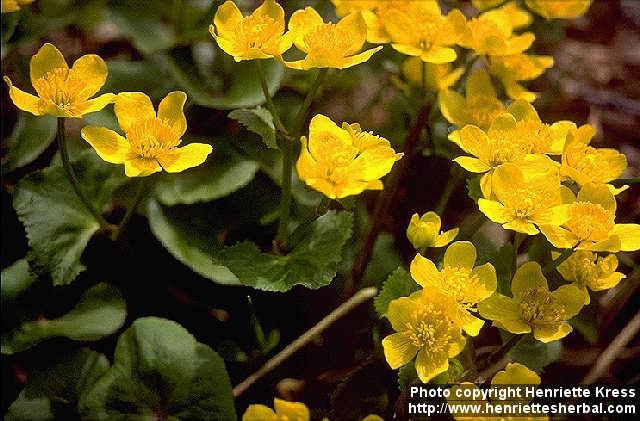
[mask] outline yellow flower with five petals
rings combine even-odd
[[[547,281],[542,272],[540,265],[535,262],[527,262],[518,268],[512,280],[511,289],[513,297],[509,297],[496,293],[478,305],[479,313],[485,318],[493,321],[493,325],[515,334],[522,334],[532,332],[536,339],[545,343],[563,338],[572,331],[572,327],[566,322],[580,311],[584,304],[583,297],[578,288],[573,285],[564,285],[553,291],[549,291]]]
[[[1,5],[1,13],[14,12],[19,11],[22,5],[23,6],[31,3],[35,0],[2,0]]]
[[[457,315],[455,302],[451,298],[436,291],[418,291],[410,296],[396,299],[390,302],[386,316],[389,320],[393,329],[397,332],[386,337],[382,341],[385,357],[391,368],[395,369],[407,364],[417,355],[415,365],[418,377],[422,382],[426,383],[434,377],[448,369],[448,360],[458,355],[465,346],[465,339],[462,334],[460,322]]]
[[[80,134],[96,151],[99,156],[107,162],[125,165],[125,175],[131,177],[146,176],[162,170],[172,173],[176,173],[201,164],[212,151],[211,145],[200,143],[192,143],[182,147],[178,147],[187,127],[187,123],[183,110],[187,95],[182,92],[171,92],[160,102],[157,114],[148,96],[139,92],[128,92],[118,94],[115,104],[115,113],[120,127],[125,133],[124,137],[114,131],[103,127],[85,126]]]
[[[459,232],[459,228],[454,228],[445,232],[441,232],[441,217],[431,210],[420,217],[417,213],[413,214],[406,232],[408,239],[416,249],[420,250],[427,247],[443,247],[453,241]]]
[[[478,200],[479,209],[492,221],[501,224],[503,228],[530,235],[534,235],[540,232],[537,227],[543,226],[556,227],[569,220],[569,205],[563,204],[562,189],[557,171],[549,170],[541,173],[537,169],[538,165],[534,165],[529,169],[523,169],[517,164],[507,163],[498,167],[492,174],[492,199],[482,198]]]
[[[458,317],[465,332],[476,337],[485,322],[472,314],[476,312],[476,305],[493,294],[497,286],[496,271],[490,262],[483,265],[474,267],[476,260],[476,250],[472,243],[465,241],[453,242],[446,250],[443,261],[443,268],[439,271],[433,262],[418,254],[411,263],[410,270],[413,279],[427,291],[434,289],[452,298],[455,302]]]
[[[281,6],[273,0],[266,0],[249,16],[244,17],[233,1],[228,0],[218,8],[214,17],[214,24],[209,26],[209,31],[223,51],[234,57],[235,61],[239,62],[244,60],[263,59],[278,57],[291,48],[293,39],[291,33],[285,33],[285,14]]]
[[[563,19],[572,19],[581,16],[587,12],[593,0],[564,0],[560,1],[556,0],[525,0],[525,3],[529,9],[542,16],[548,19],[558,18]]]
[[[29,112],[37,116],[50,115],[57,117],[80,118],[86,114],[98,111],[102,109],[113,101],[115,95],[111,93],[105,93],[93,99],[89,99],[97,93],[106,81],[108,70],[105,62],[98,56],[93,54],[85,55],[76,60],[70,69],[60,51],[53,44],[45,43],[31,59],[30,64],[30,77],[32,85],[37,92],[38,96],[25,92],[14,86],[9,78],[5,76],[4,79],[8,86],[10,98],[19,109]]]
[[[406,7],[388,9],[384,15],[385,28],[390,37],[392,47],[403,54],[419,57],[423,62],[434,63],[446,63],[455,61],[457,55],[452,46],[457,42],[459,35],[466,27],[466,19],[459,10],[455,9],[444,17],[436,0],[425,0],[417,2],[409,2]]]
[[[305,9],[294,12],[289,22],[289,29],[293,35],[295,46],[306,54],[304,59],[285,63],[286,67],[302,70],[308,70],[312,68],[348,68],[367,61],[371,56],[382,48],[381,46],[360,52],[366,40],[367,32],[366,24],[361,13],[355,12],[344,17],[337,24],[331,23],[325,23],[317,11],[311,7],[306,7]]]
[[[457,92],[447,89],[440,92],[438,98],[441,111],[444,117],[451,123],[461,127],[468,125],[474,125],[484,130],[488,129],[495,118],[506,111],[502,102],[497,97],[497,93],[491,82],[489,74],[483,70],[473,72],[465,84],[466,96],[463,96]]]
[[[276,398],[274,398],[274,410],[262,404],[257,404],[249,405],[242,417],[242,421],[310,421],[310,412],[305,404],[297,402],[291,402]]]
[[[603,256],[599,256],[594,252],[583,250],[579,250],[574,253],[557,267],[558,271],[566,281],[571,282],[581,290],[584,296],[584,305],[590,304],[590,296],[587,288],[594,291],[600,291],[610,289],[617,285],[620,281],[626,277],[623,273],[616,272],[618,265],[618,260],[614,254]]]
[[[570,178],[580,186],[590,183],[601,183],[606,184],[618,178],[627,167],[627,160],[625,155],[612,148],[595,148],[588,145],[595,134],[595,128],[588,124],[570,131],[562,155],[562,163],[560,169],[561,176]],[[614,195],[626,189],[628,186],[617,188],[609,184],[608,186]]]
[[[384,12],[393,8],[406,6],[405,0],[360,0],[356,1],[350,0],[331,0],[336,8],[336,14],[340,17],[344,17],[351,13],[356,12],[361,13],[365,21],[367,28],[367,41],[374,43],[386,43],[390,42],[389,35],[384,26]]]
[[[615,224],[616,201],[613,194],[605,184],[590,184],[583,185],[576,198],[567,188],[563,198],[568,209],[568,218],[561,224],[548,225],[542,224],[539,229],[556,248],[575,248],[579,250],[605,251],[609,252],[628,251],[640,250],[640,225],[631,223],[621,224]]]
[[[530,47],[536,37],[530,31],[517,36],[513,31],[529,24],[532,17],[526,12],[518,8],[515,2],[510,2],[502,7],[483,13],[479,17],[468,20],[458,43],[465,48],[473,50],[474,54],[481,55],[497,56],[518,54]]]
[[[506,93],[508,97],[515,100],[520,99],[530,102],[536,100],[536,94],[524,88],[519,82],[532,80],[538,77],[547,69],[553,66],[554,62],[552,56],[532,55],[521,53],[518,54],[501,56],[491,56],[489,72],[499,79],[503,85]]]
[[[390,171],[394,163],[402,157],[401,153],[395,153],[390,144],[386,139],[361,130],[359,124],[352,124],[342,123],[342,129],[327,117],[319,114],[313,117],[310,123],[308,140],[304,135],[301,139],[302,147],[296,167],[300,177],[306,184],[330,198],[334,199],[358,194],[365,190],[381,190],[383,185],[380,179]]]

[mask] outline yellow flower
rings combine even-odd
[[[163,170],[173,174],[201,164],[212,151],[212,147],[208,144],[194,143],[178,148],[187,127],[183,107],[187,97],[184,92],[171,92],[160,102],[157,115],[148,96],[139,92],[127,92],[118,94],[115,104],[115,113],[120,127],[125,133],[124,137],[117,133],[104,127],[86,126],[81,130],[81,135],[96,151],[99,156],[107,162],[125,165],[125,175],[130,177],[145,176]]]
[[[302,149],[296,166],[299,176],[306,184],[330,198],[334,199],[358,194],[365,190],[381,190],[383,185],[380,179],[390,171],[394,162],[401,158],[402,154],[396,154],[386,139],[361,130],[359,124],[352,124],[342,123],[342,129],[327,117],[322,115],[316,115],[311,121],[309,129],[309,138],[301,137]]]
[[[310,412],[304,403],[290,402],[276,398],[274,398],[274,405],[275,411],[265,405],[257,404],[250,405],[242,416],[242,421],[310,421]]]
[[[509,363],[504,370],[495,374],[491,382],[492,385],[538,385],[541,383],[541,379],[538,374],[531,370],[526,366],[519,363]]]
[[[461,331],[460,321],[457,319],[456,306],[450,297],[442,295],[435,291],[419,291],[408,297],[404,297],[391,301],[388,308],[387,315],[393,329],[397,332],[386,337],[382,341],[385,357],[391,368],[395,369],[407,364],[417,355],[415,365],[418,376],[421,381],[426,383],[434,377],[448,369],[448,360],[459,354],[465,346],[465,339]]]
[[[526,32],[520,35],[514,35],[513,30],[529,25],[532,17],[526,12],[519,9],[514,1],[499,8],[483,13],[477,18],[467,21],[466,28],[459,41],[460,46],[473,50],[475,54],[480,55],[500,56],[518,54],[530,47],[536,37],[530,32]]]
[[[524,334],[532,331],[536,339],[545,343],[563,338],[572,331],[572,327],[566,322],[580,311],[583,306],[583,296],[575,285],[565,285],[561,286],[553,292],[549,291],[547,281],[543,274],[539,264],[535,262],[527,262],[518,268],[512,280],[511,287],[513,298],[497,293],[482,302],[478,306],[478,310],[483,317],[493,321],[493,325],[515,334]]]
[[[33,2],[35,0],[2,0],[1,9],[1,13],[14,12],[20,10],[20,7],[29,4]]]
[[[506,93],[509,98],[525,100],[530,103],[536,99],[536,94],[525,89],[519,82],[524,81],[533,80],[542,74],[544,70],[553,66],[553,59],[551,56],[529,55],[522,53],[511,55],[490,57],[490,72],[500,80],[504,87]]]
[[[376,52],[380,50],[381,46],[358,53],[362,48],[366,40],[367,28],[361,13],[355,12],[348,15],[342,19],[336,24],[332,23],[325,23],[320,15],[311,6],[294,12],[289,22],[289,28],[294,38],[294,42],[297,48],[306,53],[306,57],[301,60],[290,62],[285,62],[286,66],[295,69],[307,70],[313,68],[347,68],[367,61]]]
[[[406,7],[389,9],[384,14],[384,19],[385,28],[390,37],[392,47],[403,54],[419,57],[423,62],[436,63],[442,63],[453,62],[458,56],[452,47],[456,42],[461,31],[465,28],[466,20],[459,10],[454,9],[447,17],[443,17],[437,1],[433,0],[425,0],[417,2],[409,2]]]
[[[383,421],[385,420],[381,417],[375,414],[370,414],[361,420],[364,421]]]
[[[441,111],[444,117],[451,123],[461,127],[468,125],[474,125],[484,130],[488,129],[493,120],[505,111],[504,105],[497,97],[497,93],[492,84],[488,73],[483,70],[479,70],[471,74],[466,84],[466,97],[452,90],[444,90],[439,93],[439,102]]]
[[[413,214],[406,232],[408,239],[416,249],[422,249],[428,247],[443,247],[453,241],[459,232],[459,228],[452,229],[445,232],[441,232],[441,218],[435,212],[431,211],[421,216],[417,214]]]
[[[593,0],[564,0],[560,1],[556,0],[525,0],[527,7],[536,13],[548,19],[558,18],[563,19],[571,19],[579,17],[587,12]]]
[[[81,118],[85,114],[95,112],[100,110],[113,101],[115,95],[111,93],[106,93],[95,98],[89,99],[99,91],[106,81],[108,71],[105,62],[98,56],[93,54],[85,55],[76,60],[70,70],[60,51],[53,44],[45,43],[31,59],[30,64],[30,76],[32,85],[37,92],[38,96],[25,92],[12,85],[11,80],[5,75],[4,79],[8,86],[10,96],[14,104],[20,109],[31,113],[37,116],[48,115],[59,117]]]
[[[552,171],[542,172],[522,170],[517,164],[506,163],[494,170],[492,178],[492,194],[496,200],[483,198],[479,199],[478,204],[480,210],[490,219],[494,222],[502,224],[503,228],[512,230],[530,235],[536,235],[539,231],[536,226],[558,226],[566,222],[569,218],[569,206],[562,203],[562,190],[557,172]]]
[[[481,11],[485,11],[484,10],[493,8],[498,6],[505,2],[507,0],[472,0],[472,5],[477,9]]]
[[[442,270],[438,270],[433,262],[418,254],[411,263],[410,271],[414,280],[426,290],[430,291],[434,288],[445,295],[450,296],[456,303],[457,316],[461,322],[465,333],[476,337],[485,322],[473,315],[476,311],[476,305],[493,294],[497,288],[496,271],[490,262],[480,266],[474,267],[476,259],[476,250],[472,243],[465,241],[452,243],[445,252]]]
[[[284,11],[280,5],[273,0],[266,0],[249,16],[244,17],[233,1],[228,0],[218,8],[214,17],[214,24],[209,26],[209,31],[223,51],[233,56],[237,63],[244,60],[263,59],[278,57],[291,48],[293,40],[292,33],[285,33],[285,18]]]
[[[567,204],[569,218],[561,224],[552,226],[542,224],[539,229],[556,248],[575,248],[581,250],[616,252],[621,251],[634,251],[640,249],[640,224],[615,224],[616,199],[605,184],[586,184],[581,189],[576,197],[567,189],[563,197]]]
[[[385,11],[397,7],[402,7],[406,0],[360,0],[356,1],[350,0],[331,0],[336,8],[336,13],[340,18],[354,12],[358,12],[362,14],[367,27],[367,41],[374,43],[388,43],[390,39],[384,27],[383,20],[379,15]]]
[[[422,74],[423,64],[425,65],[426,74],[425,81],[427,90],[438,92],[447,89],[456,83],[463,73],[464,69],[460,68],[452,69],[450,63],[424,63],[417,57],[410,57],[403,62],[402,70],[407,80],[417,86],[422,86]]]
[[[564,279],[571,282],[581,290],[584,296],[584,304],[587,305],[591,302],[587,287],[594,291],[606,290],[614,287],[626,276],[616,271],[618,265],[618,261],[615,255],[611,254],[605,257],[598,255],[590,251],[580,250],[575,252],[566,260],[559,265],[557,269]]]
[[[580,186],[590,183],[605,184],[619,177],[627,167],[627,160],[625,155],[612,148],[595,148],[588,145],[595,134],[595,128],[589,125],[585,125],[570,131],[562,156],[562,164],[560,168],[561,176],[570,178]],[[629,186],[624,186],[618,189],[609,184],[610,189],[614,195],[624,190]]]

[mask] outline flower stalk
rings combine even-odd
[[[70,161],[66,144],[65,133],[65,119],[61,117],[57,117],[57,129],[56,138],[64,170],[69,181],[74,191],[87,210],[91,213],[95,220],[100,224],[101,228],[112,228],[112,224],[108,223],[100,213],[96,210],[82,190],[72,167]]]
[[[145,197],[149,189],[148,188],[149,183],[147,178],[141,178],[137,182],[137,189],[134,197],[131,204],[128,208],[122,220],[117,228],[113,230],[111,238],[113,241],[117,241],[127,225],[131,218],[134,214],[136,210]]]

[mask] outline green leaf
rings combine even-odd
[[[173,27],[167,25],[159,15],[158,2],[151,0],[138,0],[134,2],[123,0],[115,0],[110,2],[109,14],[109,20],[117,26],[118,30],[131,40],[133,44],[138,50],[144,54],[149,54],[159,51],[170,49],[175,45],[176,39]]]
[[[155,196],[164,205],[188,204],[211,201],[226,196],[248,184],[254,178],[259,166],[255,161],[243,159],[240,155],[229,150],[222,149],[220,152],[216,151],[206,164],[178,174],[160,174],[157,178],[154,189]]]
[[[11,354],[23,351],[46,339],[54,337],[64,337],[78,341],[93,341],[113,333],[121,327],[126,317],[126,307],[125,302],[120,293],[116,288],[105,283],[101,283],[91,288],[81,297],[80,301],[69,313],[52,320],[38,320],[23,323],[19,328],[7,335],[2,335],[2,354]]]
[[[56,118],[49,116],[35,116],[27,112],[19,112],[17,122],[11,135],[7,141],[7,145],[8,151],[2,166],[2,173],[4,174],[28,164],[34,160],[52,143],[55,138],[56,130]]]
[[[352,213],[330,211],[310,224],[308,232],[299,242],[287,256],[280,256],[263,253],[252,242],[244,242],[225,249],[219,254],[220,261],[232,271],[240,280],[242,284],[266,291],[287,291],[295,285],[303,285],[309,288],[316,289],[329,284],[336,275],[337,266],[342,257],[342,248],[351,235],[353,220]]]
[[[403,267],[398,267],[393,273],[392,272],[384,283],[380,293],[374,298],[374,307],[377,313],[380,318],[384,317],[387,311],[390,302],[395,299],[408,296],[413,292],[417,291],[419,287],[408,272]]]
[[[417,381],[418,381],[417,372],[415,366],[415,362],[412,360],[407,364],[401,367],[398,371],[398,386],[401,392],[407,391],[409,387]]]
[[[570,325],[577,331],[592,345],[597,343],[599,335],[598,328],[598,321],[597,306],[593,305],[585,306],[576,316],[569,320]]]
[[[14,301],[20,294],[28,289],[38,278],[31,272],[27,259],[20,259],[2,271],[1,276],[1,294],[3,306],[8,303]]]
[[[480,176],[474,176],[467,179],[466,181],[467,193],[470,198],[475,202],[484,197],[481,190],[480,185]]]
[[[402,264],[402,260],[395,245],[393,236],[387,233],[380,233],[374,244],[372,256],[363,276],[363,284],[379,286],[385,278],[389,276],[398,266]]]
[[[525,365],[530,369],[539,373],[543,370],[544,367],[554,362],[559,358],[561,350],[561,341],[553,341],[546,344],[535,339],[532,335],[528,335],[528,337],[520,341],[508,354],[514,361]]]
[[[489,260],[493,265],[496,270],[497,278],[497,292],[498,292],[504,295],[511,296],[511,282],[513,275],[513,245],[510,243],[505,243],[498,251],[494,257]]]
[[[55,285],[63,285],[71,283],[85,268],[79,260],[89,240],[100,226],[76,195],[67,179],[63,167],[50,167],[31,174],[20,181],[16,186],[14,193],[13,204],[19,219],[24,225],[31,251],[29,259],[35,272],[49,272]],[[87,197],[91,198],[96,209],[102,209],[115,189],[124,183],[126,179],[121,167],[103,162],[92,150],[81,153],[78,160],[72,165]]]
[[[274,122],[271,113],[266,109],[259,106],[254,109],[240,109],[229,112],[228,117],[236,120],[250,131],[254,132],[260,136],[265,144],[268,148],[277,149],[278,147],[276,142]]]
[[[167,54],[153,56],[154,61],[171,76],[177,84],[189,94],[189,98],[197,104],[211,108],[227,110],[257,106],[265,102],[264,94],[259,79],[256,75],[255,63],[248,61],[233,64],[233,72],[230,76],[231,80],[225,92],[214,94],[202,88],[203,82],[199,80],[190,72],[182,68],[180,62]],[[284,76],[284,67],[274,60],[263,60],[269,93],[273,96],[279,88]]]
[[[222,358],[208,346],[198,342],[188,331],[173,321],[154,317],[147,317],[136,320],[120,337],[116,347],[113,365],[107,372],[81,400],[80,411],[84,420],[138,420],[161,419],[209,420],[235,420],[236,416],[230,381]]]
[[[9,408],[5,420],[12,421],[52,420],[56,418],[55,413],[61,403],[65,404],[63,410],[76,410],[76,406],[83,393],[91,387],[109,369],[109,362],[105,356],[87,348],[83,348],[73,355],[46,369],[38,370],[30,377],[29,382]],[[64,414],[59,414],[58,419],[64,418]]]
[[[206,220],[201,224],[194,218],[179,219],[174,217],[154,200],[149,200],[147,210],[147,214],[152,232],[175,258],[199,274],[218,283],[233,285],[238,285],[239,281],[235,275],[218,261],[215,254],[222,248],[215,237],[216,233],[213,226],[207,226]],[[197,230],[198,225],[204,225],[204,230]]]

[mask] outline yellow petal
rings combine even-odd
[[[584,298],[581,293],[580,288],[574,285],[561,285],[559,288],[552,292],[553,297],[561,304],[564,309],[562,316],[563,320],[567,320],[578,314],[584,305]]]
[[[471,74],[467,83],[466,88],[466,94],[467,98],[487,96],[492,97],[497,97],[497,93],[491,81],[489,74],[483,70],[479,70]]]
[[[494,322],[494,325],[498,326],[514,334],[521,334],[531,332],[530,326],[525,322],[521,318],[520,308],[518,303],[512,299],[497,293],[478,304],[478,310],[481,316]]]
[[[497,277],[495,269],[491,263],[486,263],[486,264],[473,268],[472,273],[478,277],[482,285],[481,291],[474,291],[475,295],[481,300],[485,299],[492,295],[496,291],[497,285]]]
[[[187,95],[183,92],[179,91],[171,92],[159,103],[157,117],[166,121],[178,134],[178,137],[182,137],[186,131],[187,125],[187,121],[183,109],[185,103],[187,99]]]
[[[467,125],[458,131],[458,137],[450,136],[450,139],[456,143],[466,152],[476,157],[485,162],[489,162],[489,151],[490,147],[489,143],[489,139],[484,131],[473,125]]]
[[[620,242],[620,251],[624,251],[628,252],[633,251],[640,250],[640,224],[615,224],[613,228],[610,233],[610,237],[617,237]]]
[[[454,267],[472,269],[476,260],[477,255],[476,250],[472,243],[468,241],[458,241],[453,243],[446,249],[443,261],[445,267]]]
[[[307,146],[309,151],[314,159],[319,160],[324,157],[327,161],[335,161],[334,156],[346,155],[348,150],[355,156],[358,152],[356,148],[352,145],[351,135],[345,130],[339,127],[329,118],[321,114],[318,114],[312,118],[309,127],[309,136]]]
[[[509,385],[530,385],[528,384],[536,385],[541,383],[541,379],[539,375],[525,366],[519,363],[509,363],[503,371],[499,371],[493,378],[491,382],[492,385],[502,385],[500,384]]]
[[[616,209],[616,201],[614,196],[606,185],[602,184],[589,183],[584,185],[579,192],[577,198],[578,201],[595,203],[596,204],[600,204],[607,212],[615,213]]]
[[[449,63],[455,61],[457,57],[456,51],[452,48],[446,47],[433,47],[423,52],[420,56],[421,60],[428,63]]]
[[[458,126],[462,126],[468,122],[467,105],[465,98],[460,94],[452,90],[447,89],[440,92],[438,98],[440,109],[443,115],[449,122]]]
[[[218,34],[219,35],[224,38],[236,38],[236,30],[243,18],[243,15],[233,1],[229,0],[217,8],[214,18],[214,24]]]
[[[429,382],[432,378],[448,369],[448,354],[443,352],[430,352],[425,349],[423,349],[418,352],[418,356],[415,364],[418,377],[423,383]]]
[[[570,219],[570,209],[571,205],[566,204],[564,205],[560,205],[549,208],[536,213],[532,218],[535,223],[539,225],[553,225],[558,226],[563,224]]]
[[[12,84],[11,80],[6,76],[4,76],[3,80],[7,83],[9,90],[9,94],[11,99],[15,106],[24,111],[29,112],[37,116],[44,115],[40,109],[39,104],[40,99],[32,94],[25,92],[14,86]]]
[[[540,265],[536,262],[526,262],[517,269],[511,283],[511,292],[515,298],[519,299],[528,291],[540,287],[546,289],[548,289],[547,281],[542,272]]]
[[[401,297],[390,302],[387,311],[386,316],[390,322],[393,329],[397,331],[402,331],[406,329],[407,323],[412,321],[415,310],[418,305],[415,300],[405,297]]]
[[[389,365],[392,369],[396,369],[408,363],[415,356],[418,351],[418,348],[412,344],[407,334],[403,333],[395,333],[383,338],[382,343],[385,357]]]
[[[440,274],[435,265],[431,260],[427,259],[418,253],[410,264],[410,272],[413,279],[424,288],[431,286],[440,278]]]
[[[123,163],[127,157],[130,151],[130,146],[126,139],[113,131],[103,127],[86,126],[81,129],[81,137],[90,144],[104,161],[117,164]]]
[[[484,320],[478,318],[473,316],[466,310],[462,310],[460,313],[460,318],[462,325],[463,330],[470,336],[477,336],[482,328],[484,324]]]
[[[323,18],[311,7],[306,7],[305,9],[294,12],[291,17],[288,25],[289,29],[294,35],[294,45],[304,52],[308,52],[306,44],[304,41],[304,36],[318,26],[323,24]]]
[[[560,248],[571,248],[576,245],[578,241],[577,237],[569,231],[563,228],[557,226],[547,225],[541,225],[540,230],[551,244],[555,247]]]
[[[285,13],[283,9],[276,1],[272,0],[265,0],[262,5],[255,9],[253,15],[260,16],[266,16],[270,17],[276,21],[277,23],[282,25],[282,29],[284,30]]]
[[[242,421],[277,421],[278,418],[273,410],[264,405],[258,404],[249,405],[242,417]]]
[[[364,52],[351,56],[345,58],[340,66],[335,66],[338,68],[342,68],[342,69],[351,67],[358,64],[368,61],[371,56],[382,49],[384,47],[381,46],[370,49],[364,51]],[[333,66],[324,66],[327,67],[335,67]]]
[[[106,64],[102,58],[94,54],[89,54],[81,57],[73,63],[70,73],[83,82],[85,86],[82,90],[83,99],[87,99],[91,97],[100,90],[106,81],[108,70]]]
[[[172,173],[177,173],[199,165],[203,163],[212,151],[211,145],[200,143],[192,143],[183,147],[174,149],[158,157],[158,161],[167,172]]]
[[[336,29],[348,34],[349,34],[349,43],[348,47],[345,51],[345,55],[350,55],[360,51],[366,40],[367,32],[366,22],[360,12],[354,12],[341,19],[336,25]]]
[[[434,245],[434,247],[442,247],[448,244],[455,239],[459,232],[459,228],[455,228],[450,230],[449,230],[439,235],[438,236]]]
[[[125,166],[125,175],[129,177],[138,177],[147,176],[162,170],[161,166],[158,163],[155,159],[138,157],[139,156],[131,156],[131,153],[124,162]]]
[[[274,398],[274,408],[277,416],[283,418],[287,420],[296,421],[309,421],[310,417],[310,413],[308,408],[302,403],[296,402],[290,402],[276,398]]]
[[[498,223],[505,223],[509,220],[509,215],[504,206],[500,203],[496,201],[480,198],[478,202],[479,209],[492,221]]]
[[[568,323],[564,322],[558,322],[556,323],[534,323],[533,331],[535,339],[545,343],[561,339],[567,335],[572,331],[572,327]]]
[[[150,99],[146,94],[139,92],[124,92],[117,95],[114,109],[120,127],[126,132],[135,121],[141,120],[152,119],[157,116]]]
[[[482,161],[476,158],[470,157],[462,156],[456,158],[453,160],[466,170],[473,173],[484,173],[490,171],[491,167]]]
[[[35,86],[34,82],[44,76],[51,71],[57,68],[61,68],[68,69],[68,66],[63,56],[56,47],[49,43],[45,43],[31,59],[30,64],[30,76],[32,84]]]
[[[531,121],[541,123],[541,121],[536,110],[529,102],[522,100],[516,100],[511,104],[507,107],[507,111],[513,115],[517,121]]]
[[[517,232],[529,235],[535,235],[539,233],[539,231],[534,224],[527,220],[521,219],[514,219],[503,224],[503,228],[516,231]]]
[[[81,115],[84,115],[89,113],[96,112],[101,110],[108,105],[114,102],[117,96],[111,93],[110,93],[106,93],[91,99],[80,104],[78,108]]]

